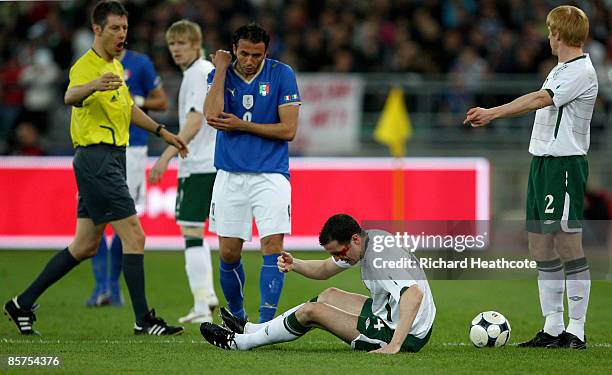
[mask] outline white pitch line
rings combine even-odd
[[[53,340],[35,339],[31,340],[19,339],[9,339],[3,338],[0,342],[2,343],[17,344],[148,344],[185,344],[183,343],[192,344],[205,344],[205,340],[174,340],[170,339],[164,340],[113,340]]]
[[[13,344],[43,344],[47,345],[56,344],[148,344],[195,344],[199,345],[204,344],[208,344],[203,340],[185,340],[177,339],[155,340],[62,340],[56,339],[52,340],[36,339],[31,340],[23,339],[13,339],[1,338],[0,343]],[[459,346],[473,346],[473,344],[465,342],[448,342],[438,343],[432,342],[433,346],[439,345],[452,347]],[[589,343],[587,347],[604,348],[612,348],[612,343],[598,342],[594,343]],[[329,344],[334,342],[332,341],[316,340],[305,340],[311,344]],[[509,344],[509,346],[515,346],[518,344]]]
[[[446,343],[441,343],[442,346],[473,346],[473,344],[465,342],[444,342]],[[595,347],[608,348],[612,348],[612,343],[589,343],[588,342],[587,347]],[[511,346],[516,346],[519,344],[513,343],[507,345]],[[435,342],[434,345],[436,344]]]

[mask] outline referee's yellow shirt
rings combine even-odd
[[[119,146],[127,146],[129,141],[129,127],[133,102],[124,80],[122,85],[118,90],[96,91],[89,96],[81,103],[72,107],[71,120],[71,136],[74,147],[85,146],[104,143]],[[70,81],[68,89],[74,86],[85,84],[98,78],[107,72],[111,72],[124,79],[124,72],[121,63],[115,58],[110,63],[101,58],[94,50],[91,49],[79,58],[70,70],[69,77]]]

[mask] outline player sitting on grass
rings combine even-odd
[[[284,252],[278,257],[278,269],[283,272],[293,271],[311,279],[325,280],[361,262],[361,278],[371,294],[370,298],[331,287],[311,300],[287,311],[269,322],[258,324],[247,322],[232,315],[223,308],[220,315],[228,329],[211,323],[203,323],[200,328],[203,337],[212,344],[224,349],[245,350],[265,345],[294,340],[304,335],[312,328],[320,328],[328,331],[351,345],[352,349],[394,354],[400,351],[417,352],[426,344],[430,337],[436,310],[427,279],[421,269],[382,269],[373,267],[373,259],[381,254],[374,251],[370,238],[380,235],[391,235],[383,231],[371,230],[364,231],[352,217],[340,213],[328,219],[319,236],[320,243],[331,256],[325,260],[302,260],[294,258],[290,253]],[[385,248],[386,255],[412,256],[401,248]]]

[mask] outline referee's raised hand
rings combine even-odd
[[[123,81],[119,76],[109,72],[107,72],[101,76],[101,77],[94,81],[94,91],[104,91],[115,90],[121,87]]]

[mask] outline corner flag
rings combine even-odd
[[[391,89],[386,101],[380,118],[374,131],[374,137],[378,142],[388,146],[393,157],[403,157],[406,153],[405,142],[412,137],[412,127],[408,112],[404,102],[402,89],[396,87]]]

